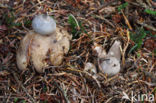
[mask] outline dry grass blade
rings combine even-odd
[[[122,64],[125,65],[125,54],[127,49],[129,45],[130,37],[129,31],[128,29],[126,34],[127,38],[127,41],[125,46],[122,52]]]

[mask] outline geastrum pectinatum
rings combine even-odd
[[[25,37],[21,40],[20,45],[17,51],[17,55],[16,57],[17,61],[17,65],[20,70],[25,70],[29,69],[27,68],[30,63],[32,63],[35,68],[37,72],[41,73],[44,72],[44,68],[45,68],[50,65],[52,65],[57,66],[61,64],[63,59],[64,54],[66,54],[67,53],[69,49],[71,36],[69,35],[67,31],[62,28],[63,27],[56,26],[56,22],[50,16],[42,14],[40,14],[35,17],[32,22],[32,26],[34,31],[31,31],[25,35]]]

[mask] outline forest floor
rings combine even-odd
[[[156,4],[155,0],[0,0],[0,103],[119,103],[140,102],[144,103],[156,101],[156,27]],[[20,41],[30,29],[32,31],[31,22],[36,14],[47,13],[55,19],[58,25],[60,25],[66,29],[74,37],[71,41],[71,47],[69,53],[65,57],[61,66],[55,67],[52,66],[46,69],[45,73],[40,74],[34,71],[32,65],[29,66],[29,70],[23,72],[18,69],[16,63],[16,51],[19,46]],[[115,40],[119,40],[122,44],[121,49],[122,54],[121,63],[121,68],[120,73],[110,77],[104,74],[99,69],[96,78],[88,73],[84,72],[84,66],[88,61],[96,64],[97,58],[92,49],[94,42],[104,47],[107,52]]]

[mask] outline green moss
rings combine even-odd
[[[143,43],[143,39],[145,38],[147,34],[145,30],[142,28],[141,28],[137,31],[139,32],[134,33],[130,33],[130,39],[136,44],[130,49],[129,53],[130,53],[135,50],[137,50],[141,48]]]
[[[83,33],[87,33],[87,32],[84,27],[83,28],[82,22],[76,20],[76,19],[71,13],[68,17],[68,25],[69,23],[71,30],[72,35],[73,33],[73,39],[79,38],[82,32]]]

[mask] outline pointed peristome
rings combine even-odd
[[[121,42],[119,41],[115,41],[109,50],[108,54],[107,55],[107,56],[111,56],[116,58],[116,59],[120,61],[121,57],[121,50],[120,52]]]

